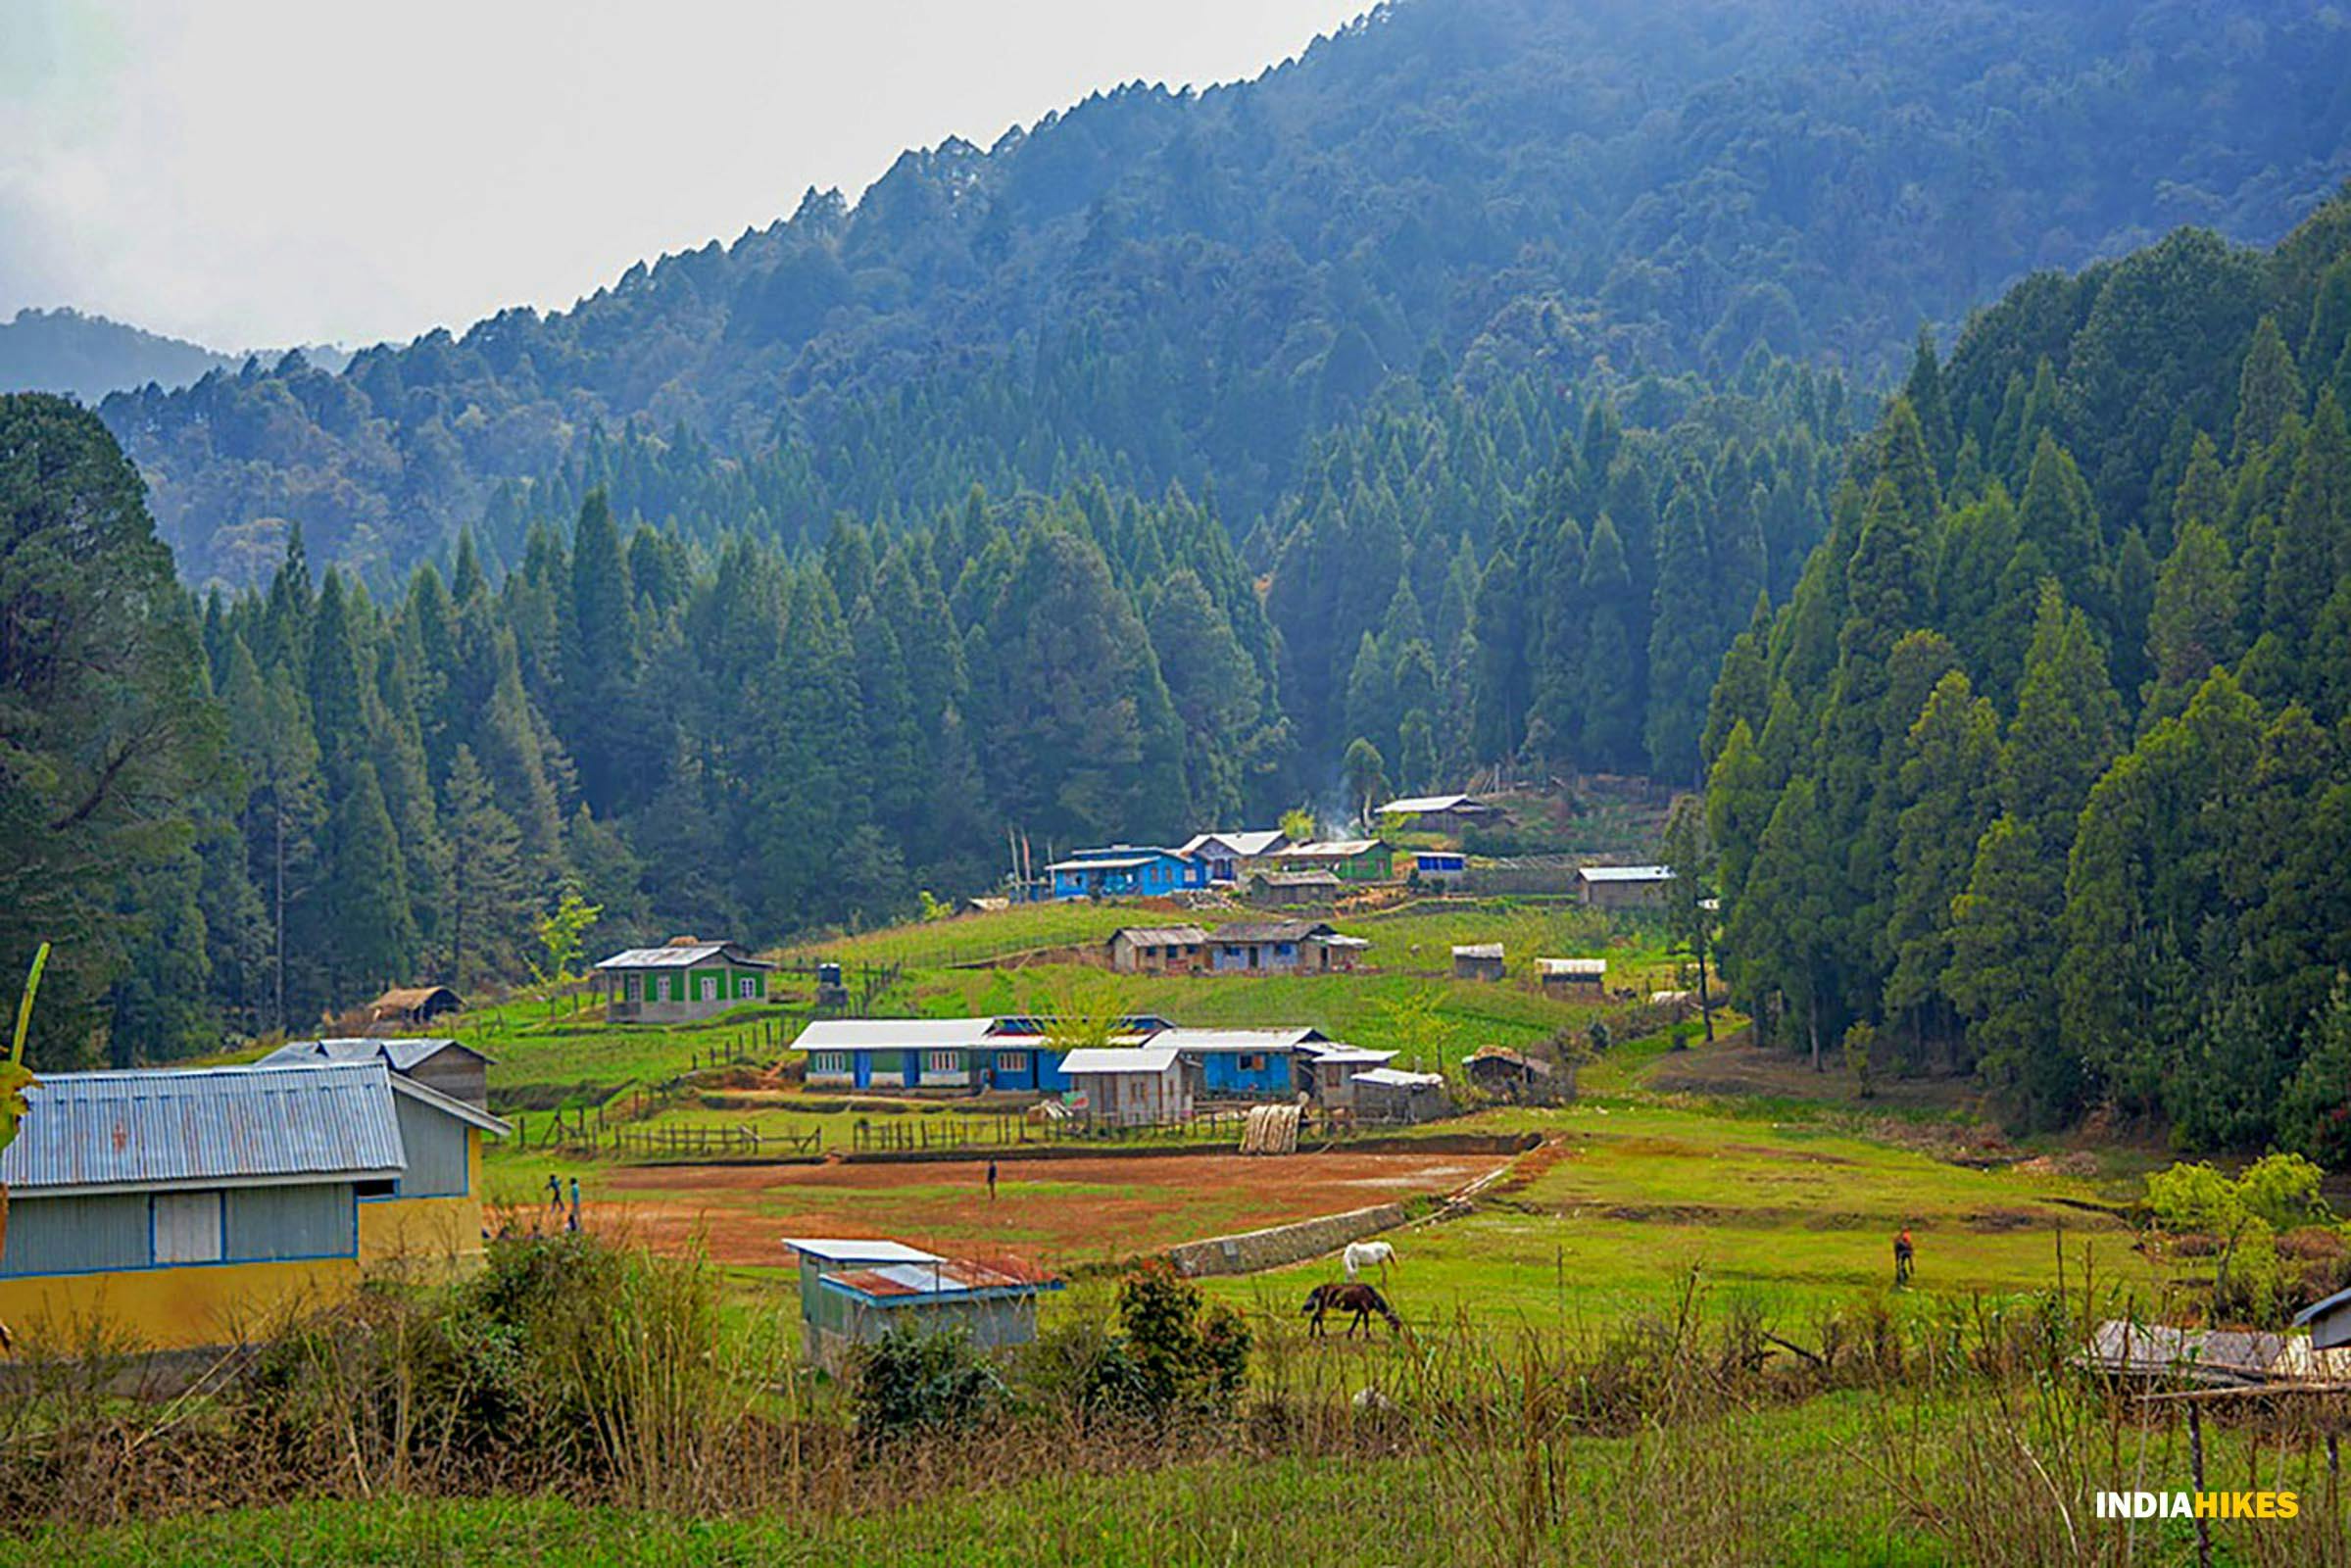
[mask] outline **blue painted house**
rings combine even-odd
[[[862,1091],[957,1091],[992,1090],[1057,1094],[1072,1088],[1071,1078],[1061,1069],[1062,1050],[1047,1043],[1053,1020],[1038,1015],[943,1019],[821,1019],[808,1024],[794,1044],[807,1054],[805,1077],[808,1086]],[[1139,1041],[1170,1027],[1165,1019],[1135,1015],[1119,1021],[1120,1036]]]
[[[1052,895],[1053,899],[1153,897],[1207,885],[1206,864],[1178,851],[1162,848],[1120,845],[1079,852],[1047,867],[1052,879]]]
[[[1207,1096],[1287,1100],[1304,1086],[1298,1061],[1302,1048],[1327,1042],[1321,1031],[1305,1028],[1254,1029],[1175,1029],[1151,1037],[1152,1048],[1172,1049],[1200,1067],[1200,1085]]]

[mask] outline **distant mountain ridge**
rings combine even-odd
[[[152,383],[168,391],[181,388],[214,371],[234,371],[251,357],[274,367],[286,350],[232,354],[69,308],[41,309],[26,307],[0,326],[0,391],[44,391],[70,395],[92,407],[114,392],[138,390]],[[302,350],[306,363],[331,373],[348,365],[349,353],[327,346],[307,346]]]
[[[2191,221],[2243,241],[2274,241],[2351,173],[2351,23],[2327,4],[1995,0],[1922,8],[1886,0],[1400,0],[1251,81],[1200,93],[1123,87],[980,148],[958,139],[906,155],[856,204],[811,191],[788,221],[630,270],[566,313],[504,312],[465,330],[365,351],[338,376],[312,366],[214,373],[187,390],[118,395],[104,414],[153,485],[157,521],[195,579],[234,570],[212,542],[266,517],[299,520],[319,556],[393,574],[572,456],[584,432],[637,424],[664,443],[707,443],[711,464],[781,463],[793,512],[888,514],[948,503],[976,476],[1045,486],[1088,470],[1142,489],[1211,489],[1237,528],[1277,503],[1313,436],[1347,419],[1389,375],[1449,378],[1474,388],[1530,370],[1561,380],[1649,368],[1729,370],[1759,349],[1839,365],[1873,382],[1897,368],[1921,318],[1950,326],[2023,273],[2121,253]]]

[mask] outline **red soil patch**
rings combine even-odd
[[[1012,1255],[1059,1267],[1159,1250],[1178,1243],[1420,1196],[1449,1194],[1505,1162],[1499,1155],[1382,1153],[1008,1160],[1000,1163],[998,1198],[988,1199],[984,1160],[823,1165],[630,1167],[591,1181],[585,1217],[590,1229],[628,1236],[662,1251],[700,1247],[719,1263],[782,1265],[784,1236],[887,1237],[952,1253]]]

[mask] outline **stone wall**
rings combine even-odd
[[[1256,1231],[1181,1245],[1167,1254],[1179,1274],[1190,1276],[1248,1273],[1285,1265],[1337,1250],[1348,1243],[1405,1223],[1404,1205],[1392,1202]]]

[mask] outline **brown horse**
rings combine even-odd
[[[1384,1318],[1393,1330],[1401,1330],[1402,1320],[1374,1287],[1367,1284],[1350,1282],[1346,1284],[1328,1283],[1315,1286],[1307,1297],[1302,1312],[1311,1317],[1311,1333],[1318,1337],[1323,1334],[1326,1315],[1334,1311],[1354,1314],[1346,1337],[1354,1338],[1358,1327],[1368,1331],[1368,1319],[1375,1313]]]

